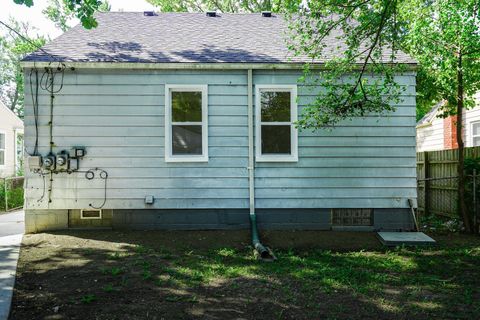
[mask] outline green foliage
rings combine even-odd
[[[400,64],[396,63],[399,27],[396,18],[397,2],[376,0],[368,1],[349,1],[347,5],[342,1],[325,0],[321,1],[309,2],[309,8],[288,16],[290,20],[290,38],[289,48],[297,55],[308,56],[312,61],[325,63],[325,71],[313,72],[307,64],[303,81],[321,87],[314,102],[304,109],[302,117],[297,123],[301,129],[313,129],[332,126],[343,120],[355,117],[362,117],[372,114],[387,113],[395,110],[391,105],[398,102],[403,89],[395,80],[395,75],[404,70]],[[334,48],[326,44],[338,39],[345,42],[345,46]]]
[[[103,289],[105,292],[109,293],[114,291],[115,290],[112,284],[108,284],[104,286]]]
[[[422,0],[410,0],[399,3],[399,18],[406,27],[406,31],[402,38],[402,47],[418,60],[421,67],[419,71],[419,101],[422,107],[425,103],[442,100],[449,101],[442,110],[445,115],[455,114],[457,105],[459,81],[457,72],[459,68],[463,74],[463,80],[461,84],[465,92],[464,103],[467,108],[474,107],[473,95],[480,89],[480,43],[479,4],[478,0],[467,0],[463,1],[449,0],[426,1]]]
[[[112,267],[109,272],[113,276],[117,276],[121,274],[124,270],[121,268],[116,267]]]
[[[466,158],[465,161],[465,173],[469,175],[471,175],[473,174],[473,170],[475,169],[477,174],[480,174],[480,158]]]
[[[480,211],[480,192],[479,194],[480,186],[480,158],[466,158],[464,162],[465,166],[464,167],[466,177],[465,182],[465,202],[468,204],[472,204],[467,206],[467,210],[470,216],[473,217],[475,212],[474,203],[474,178],[473,180],[474,169],[476,175],[475,179],[476,207],[477,213],[477,217],[479,217]]]
[[[47,10],[47,16],[58,25],[62,28],[67,26],[66,23],[70,17],[74,16],[80,20],[84,28],[89,29],[97,27],[98,23],[94,16],[95,12],[103,8],[109,7],[109,5],[105,5],[104,1],[98,0],[61,0],[64,2],[60,5],[59,1],[54,1],[50,3],[50,7],[53,4],[59,4],[58,11]],[[25,5],[29,7],[33,6],[34,4],[33,0],[14,0],[14,2],[21,5]]]
[[[29,24],[19,22],[10,18],[9,24],[14,30],[23,36],[22,38],[13,32],[6,33],[0,36],[0,98],[5,104],[9,108],[21,117],[23,117],[24,93],[24,78],[22,69],[20,66],[21,59],[45,44],[47,39],[42,36],[32,34],[34,30]]]
[[[5,210],[6,206],[5,201],[7,197],[8,204],[8,208],[11,209],[15,208],[22,207],[24,203],[24,193],[23,184],[18,185],[14,185],[11,180],[0,179],[0,212]],[[7,189],[5,194],[5,183],[7,183]]]
[[[146,0],[157,7],[163,12],[203,12],[209,10],[217,10],[226,13],[239,13],[267,11],[278,12],[285,10],[296,10],[301,2],[301,0],[251,0],[188,0],[182,1],[160,0]]]
[[[416,111],[416,121],[418,121],[426,115],[432,108],[436,103],[442,100],[442,97],[438,89],[435,84],[435,80],[432,75],[428,73],[428,70],[421,65],[418,66],[416,81],[416,104],[417,102]]]
[[[395,81],[394,74],[401,70],[395,60],[400,49],[414,57],[419,63],[417,82],[418,120],[437,102],[443,99],[449,101],[442,112],[447,115],[456,113],[457,100],[459,56],[464,57],[461,66],[465,91],[465,107],[473,107],[473,94],[480,89],[480,41],[479,4],[478,0],[459,1],[455,0],[406,0],[402,1],[372,0],[321,0],[309,2],[309,8],[291,15],[290,31],[291,37],[290,49],[298,55],[306,55],[314,61],[325,61],[327,69],[314,81],[323,87],[315,102],[305,109],[304,116],[299,122],[300,128],[315,128],[333,125],[344,119],[391,111],[388,103],[399,99],[400,88]],[[336,41],[335,37],[345,40],[345,46],[325,52],[327,41]],[[373,74],[382,75],[381,81],[372,82],[369,76]],[[385,95],[390,96],[390,101],[381,98]],[[311,71],[307,67],[305,80]],[[342,80],[346,75],[350,75],[347,81]],[[391,62],[386,65],[380,62]]]
[[[27,6],[28,7],[29,7],[33,6],[33,0],[15,0],[13,1],[17,4],[23,4]]]
[[[89,294],[82,296],[81,301],[81,302],[85,304],[89,304],[93,302],[97,299],[95,295],[93,294]]]
[[[462,231],[462,223],[460,219],[455,217],[444,217],[437,215],[432,214],[428,216],[421,216],[419,221],[421,230],[426,232],[445,233],[457,233]]]
[[[45,16],[50,20],[55,23],[56,27],[63,31],[67,31],[78,17],[78,13],[75,7],[72,8],[70,0],[49,0],[49,5],[42,11]],[[108,1],[104,0],[97,8],[96,11],[106,12],[111,10],[111,6]]]

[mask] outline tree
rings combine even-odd
[[[400,87],[395,83],[394,74],[402,69],[395,59],[399,57],[398,48],[409,53],[419,61],[419,78],[422,82],[419,88],[424,91],[421,97],[424,103],[429,100],[444,99],[448,101],[443,112],[450,114],[457,114],[457,140],[459,148],[458,179],[459,211],[467,231],[472,232],[473,228],[471,220],[466,211],[464,196],[464,169],[462,129],[462,110],[473,105],[473,94],[480,89],[480,21],[478,0],[345,0],[318,0],[309,2],[310,7],[303,10],[300,15],[292,14],[290,26],[292,41],[290,47],[298,54],[306,54],[314,60],[326,59],[326,70],[321,73],[322,77],[318,80],[323,89],[315,101],[307,108],[299,122],[300,128],[318,128],[335,125],[339,121],[373,112],[384,112],[390,110],[389,103],[382,97],[389,96],[391,101],[398,99]],[[336,36],[343,37],[346,45],[333,53],[325,51],[325,40]],[[372,80],[370,75],[382,75],[379,79]],[[346,75],[350,75],[347,81],[342,81]]]
[[[95,28],[98,24],[94,17],[94,13],[103,5],[104,1],[98,0],[64,0],[63,2],[71,13],[77,18],[81,21],[82,25],[87,29]],[[34,6],[34,0],[13,0],[15,3],[29,7]]]
[[[289,10],[295,10],[301,2],[301,0],[231,0],[188,0],[182,1],[160,0],[147,0],[150,4],[157,6],[162,12],[204,12],[208,10],[217,10],[224,13],[253,12],[268,11],[279,12],[286,9]]]
[[[23,116],[24,92],[24,81],[22,69],[20,66],[20,60],[26,55],[36,50],[46,43],[47,39],[41,36],[35,35],[30,35],[34,29],[28,24],[18,22],[10,18],[9,26],[16,32],[11,31],[0,37],[0,97],[7,107],[20,116]]]
[[[70,28],[77,17],[76,12],[69,6],[70,0],[49,0],[48,5],[42,12],[48,19],[55,23],[56,26],[64,32]],[[111,6],[108,1],[104,0],[98,7],[97,10],[101,12],[107,12],[111,10]]]
[[[444,114],[457,114],[457,139],[459,158],[457,171],[458,177],[458,188],[459,210],[467,231],[472,231],[478,227],[474,226],[465,206],[464,143],[462,136],[462,114],[463,110],[474,106],[473,96],[480,88],[480,2],[476,0],[465,0],[461,1],[449,0],[439,0],[426,4],[417,0],[406,6],[402,10],[404,20],[408,22],[408,33],[405,38],[405,48],[415,56],[426,72],[430,74],[439,96],[448,102],[443,109]]]

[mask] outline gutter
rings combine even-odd
[[[255,180],[254,173],[255,169],[254,148],[254,120],[253,113],[254,115],[253,104],[253,73],[252,69],[248,69],[247,74],[248,100],[248,146],[249,150],[248,163],[249,185],[249,208],[250,214],[249,214],[251,230],[251,238],[252,244],[260,259],[267,261],[271,261],[275,260],[275,257],[270,249],[264,246],[261,242],[259,236],[257,224],[257,219],[255,209]]]
[[[183,70],[187,69],[192,70],[258,70],[303,70],[306,63],[298,63],[294,62],[290,63],[179,63],[160,63],[128,62],[84,62],[54,61],[50,62],[26,61],[21,61],[20,64],[22,68],[40,68],[51,67],[61,63],[68,68],[89,69],[133,69],[154,70],[177,69]],[[308,66],[316,70],[327,70],[324,63],[313,63]],[[414,63],[404,63],[405,71],[415,71],[418,66]],[[358,68],[361,69],[360,63]]]

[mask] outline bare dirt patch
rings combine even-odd
[[[480,238],[457,235],[446,235],[435,237],[441,242],[437,248],[388,250],[381,248],[372,233],[296,232],[268,232],[262,235],[266,242],[273,247],[279,259],[271,264],[254,260],[249,243],[249,235],[247,231],[161,232],[70,231],[47,234],[25,235],[17,275],[17,280],[10,319],[323,319],[327,318],[360,319],[369,318],[400,319],[434,317],[475,318],[480,312]]]

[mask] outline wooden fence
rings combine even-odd
[[[457,192],[458,180],[457,176],[458,150],[449,150],[422,152],[417,153],[417,180],[418,202],[418,209],[420,213],[427,214],[432,213],[445,216],[458,216],[457,209]],[[480,147],[473,147],[471,148],[465,148],[464,152],[465,158],[478,158],[480,155]],[[472,176],[466,177],[467,182],[471,183]],[[467,203],[467,208],[473,208],[472,204]]]

